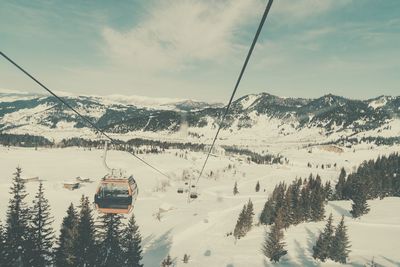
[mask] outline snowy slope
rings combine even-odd
[[[316,99],[284,98],[263,93],[244,96],[234,101],[221,134],[221,144],[239,144],[243,143],[254,146],[271,143],[288,143],[293,142],[314,144],[349,138],[378,137],[387,138],[400,136],[400,97],[381,97],[369,100],[353,100],[329,94]],[[194,143],[209,142],[215,132],[219,122],[219,117],[225,110],[220,104],[212,104],[199,101],[175,99],[162,99],[134,96],[76,96],[63,94],[67,102],[98,126],[117,138],[125,140],[136,137],[179,142],[189,141]],[[36,134],[58,141],[64,137],[81,137],[83,133],[86,137],[90,132],[89,127],[70,111],[50,97],[38,96],[34,97],[19,93],[0,93],[0,131],[15,134]]]
[[[341,153],[331,152],[322,148],[314,148],[312,154],[306,149],[298,149],[300,144],[294,143],[279,146],[283,155],[289,158],[289,164],[281,165],[262,165],[248,164],[237,159],[224,156],[210,158],[205,177],[200,180],[198,190],[200,198],[188,205],[186,195],[177,194],[176,189],[183,184],[181,180],[183,169],[195,176],[200,167],[205,155],[201,153],[188,152],[187,158],[178,156],[185,151],[170,150],[163,154],[142,156],[149,162],[168,173],[172,177],[165,192],[156,192],[155,188],[162,182],[163,178],[124,152],[110,151],[108,161],[111,167],[123,168],[136,176],[140,193],[134,211],[143,237],[145,266],[159,266],[160,261],[169,253],[174,257],[178,266],[233,266],[237,267],[258,266],[265,266],[260,250],[265,228],[261,226],[254,226],[247,236],[235,243],[233,237],[226,237],[226,233],[232,231],[241,208],[251,198],[254,204],[257,217],[264,203],[276,184],[282,181],[290,182],[296,177],[306,177],[310,172],[319,173],[324,181],[335,181],[342,166],[349,172],[364,160],[399,150],[400,146],[382,146],[372,150],[367,146],[360,145],[354,150],[345,150]],[[38,176],[43,180],[55,219],[54,225],[57,230],[70,202],[77,204],[82,194],[92,197],[97,183],[86,184],[74,192],[62,188],[62,181],[73,179],[78,176],[96,181],[105,174],[101,160],[102,150],[85,150],[76,148],[60,149],[38,149],[8,148],[0,147],[0,213],[0,218],[4,218],[7,206],[8,192],[11,177],[17,165],[22,166],[24,178]],[[387,199],[370,201],[371,212],[356,221],[349,216],[350,203],[346,201],[332,201],[327,206],[327,214],[333,212],[336,225],[340,216],[344,215],[352,245],[349,266],[362,266],[374,257],[375,261],[384,266],[400,266],[400,256],[398,250],[400,243],[400,213],[394,212],[400,208],[400,198],[385,198]],[[305,223],[291,227],[285,231],[285,241],[287,245],[288,253],[277,266],[340,266],[332,262],[320,263],[312,259],[312,247],[318,233],[324,226],[324,222],[318,223]],[[323,169],[307,168],[307,161],[316,164],[337,163],[337,168]],[[160,207],[172,207],[170,211],[163,213],[161,221],[155,220],[154,215]],[[27,183],[31,197],[37,188],[38,183]],[[237,181],[240,194],[233,197],[232,190],[235,181]],[[191,255],[191,260],[187,265],[181,262],[184,253]],[[261,189],[259,193],[254,192],[256,181],[260,181]],[[228,163],[236,166],[233,170],[227,170]],[[207,177],[211,169],[217,176]]]

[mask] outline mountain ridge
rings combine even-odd
[[[380,96],[365,100],[350,99],[332,94],[327,94],[317,98],[280,97],[264,92],[262,93],[245,95],[233,101],[230,111],[222,128],[232,133],[239,133],[244,131],[257,132],[262,136],[262,132],[266,130],[273,132],[279,137],[290,135],[296,137],[300,132],[304,133],[313,129],[312,135],[322,137],[363,134],[380,136],[384,135],[395,136],[400,132],[400,96]],[[203,101],[183,100],[172,102],[157,103],[153,105],[137,105],[123,103],[106,97],[90,96],[65,96],[66,101],[98,126],[107,132],[122,135],[128,134],[163,133],[172,135],[185,129],[195,135],[206,135],[218,125],[219,119],[225,108],[222,104],[211,104]],[[10,101],[10,94],[3,95],[0,91],[0,131],[6,133],[12,132],[21,133],[28,132],[36,127],[44,131],[80,131],[80,129],[87,128],[79,118],[60,104],[51,96],[41,96]]]

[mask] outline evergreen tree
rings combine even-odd
[[[245,214],[245,218],[244,227],[245,233],[249,232],[251,230],[253,223],[254,209],[253,204],[250,198],[249,200],[246,209]]]
[[[1,220],[0,223],[0,266],[4,266],[6,264],[5,257],[5,232]]]
[[[331,182],[329,181],[325,183],[324,191],[325,195],[325,200],[333,200],[333,191],[332,189]]]
[[[173,263],[171,256],[168,254],[168,255],[161,263],[161,267],[171,267]]]
[[[95,227],[92,214],[92,208],[91,210],[89,199],[86,197],[82,196],[81,201],[79,217],[79,221],[77,227],[77,238],[75,239],[74,250],[74,254],[76,261],[76,266],[81,267],[89,267],[96,266],[96,253],[97,255],[96,246],[96,236]]]
[[[303,186],[303,188],[301,190],[299,202],[299,213],[301,216],[300,220],[303,221],[308,221],[311,213],[311,207],[310,192],[308,186]]]
[[[301,212],[302,212],[300,204],[300,197],[302,181],[301,179],[296,179],[293,183],[291,187],[290,197],[291,199],[291,206],[292,222],[293,224],[297,224],[301,222],[302,220],[302,216]]]
[[[121,239],[122,225],[121,221],[122,215],[120,214],[103,214],[101,217],[101,223],[99,227],[100,242],[99,246],[98,257],[98,266],[110,267],[115,266],[121,266],[124,261],[124,257],[121,245]]]
[[[281,208],[283,219],[283,226],[285,229],[289,227],[293,222],[293,216],[292,203],[291,186],[289,186],[285,196],[284,202]]]
[[[243,237],[247,234],[247,232],[251,230],[253,221],[254,212],[253,208],[253,204],[250,199],[249,200],[248,204],[244,206],[240,214],[235,227],[233,234],[235,238],[235,239],[239,239]]]
[[[29,245],[29,211],[25,199],[27,195],[25,187],[25,183],[21,177],[21,168],[17,167],[16,171],[14,175],[10,193],[12,195],[9,201],[6,223],[5,236],[5,246],[6,262],[11,263],[16,263],[18,262],[29,267],[29,256],[27,252]]]
[[[333,219],[332,214],[330,214],[323,232],[320,234],[317,240],[316,244],[313,248],[313,257],[320,260],[324,262],[326,259],[330,257],[330,255],[332,248],[334,230],[333,225]]]
[[[264,205],[264,207],[260,215],[260,219],[259,217],[260,223],[267,225],[271,225],[274,221],[275,215],[275,206],[273,202],[272,198],[268,198],[268,199]]]
[[[233,192],[234,196],[235,195],[239,193],[237,186],[237,182],[235,182]]]
[[[352,205],[352,209],[350,212],[354,218],[357,218],[363,215],[368,213],[370,209],[367,203],[366,189],[364,184],[360,181],[357,181],[354,192],[353,193],[352,199],[353,203]]]
[[[340,200],[346,199],[345,198],[345,192],[344,194],[346,183],[346,172],[344,168],[342,167],[338,180],[337,184],[335,186],[335,199]]]
[[[350,252],[350,243],[349,239],[347,235],[347,228],[344,223],[344,216],[342,216],[341,220],[337,227],[336,228],[335,235],[333,239],[331,252],[330,255],[331,259],[335,261],[340,263],[345,264],[347,259]]]
[[[271,228],[270,232],[266,234],[265,239],[262,250],[264,255],[272,261],[277,262],[279,261],[281,257],[287,254],[287,252],[284,248],[285,244],[282,240],[284,236],[282,228],[283,228],[282,220],[282,216],[281,212],[278,212],[278,214],[274,223],[271,227]]]
[[[182,263],[188,263],[190,258],[190,256],[189,255],[185,253],[182,261],[184,262]]]
[[[321,184],[321,181],[318,175],[317,175],[316,179],[310,181],[311,185],[311,192],[310,196],[311,200],[311,220],[314,221],[318,221],[322,220],[325,216],[325,194]]]
[[[244,205],[244,206],[240,214],[239,215],[237,222],[235,226],[233,234],[235,238],[236,239],[240,239],[240,238],[245,236],[246,233],[245,230],[246,219],[247,205]]]
[[[67,215],[63,219],[61,227],[60,233],[55,251],[55,266],[60,267],[72,267],[76,266],[75,264],[74,245],[76,244],[77,232],[77,226],[79,219],[76,211],[72,203],[71,203],[67,211]]]
[[[141,263],[142,257],[142,250],[141,243],[142,239],[139,230],[139,228],[136,223],[134,215],[132,214],[126,227],[123,232],[121,243],[122,244],[125,262],[124,262],[123,266],[130,267],[143,267],[143,264]]]
[[[256,193],[257,192],[259,192],[260,188],[260,184],[258,180],[255,188]]]
[[[31,246],[32,246],[29,254],[30,262],[30,266],[34,267],[47,266],[52,263],[53,253],[54,231],[52,228],[53,219],[50,214],[50,206],[47,200],[44,195],[44,191],[42,183],[40,182],[38,191],[33,202],[33,207],[31,215],[30,236]]]

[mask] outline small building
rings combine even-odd
[[[79,188],[80,187],[80,183],[75,181],[64,181],[63,183],[63,187],[69,190],[74,190]]]

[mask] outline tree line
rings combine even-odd
[[[331,187],[329,182],[324,185],[321,181],[321,177],[318,175],[314,177],[311,173],[309,177],[310,178],[302,180],[301,178],[296,179],[288,186],[283,182],[278,184],[274,189],[271,195],[267,200],[260,215],[259,220],[261,224],[271,225],[275,222],[275,218],[281,213],[283,222],[283,227],[287,228],[291,225],[295,225],[302,222],[313,221],[321,221],[324,217],[326,200],[331,196]]]
[[[397,153],[393,153],[388,156],[380,156],[374,160],[364,161],[358,168],[356,172],[347,175],[344,169],[342,169],[337,183],[335,186],[334,200],[351,200],[353,201],[351,213],[355,218],[359,217],[369,212],[370,209],[368,205],[367,200],[392,196],[400,197],[400,155]]]
[[[31,147],[45,147],[54,148],[77,147],[81,147],[90,149],[94,148],[101,149],[104,145],[104,141],[100,140],[94,140],[75,137],[64,139],[57,143],[44,137],[27,134],[20,135],[18,134],[6,134],[0,133],[0,144],[4,146]],[[109,145],[109,149],[132,152],[136,154],[156,154],[165,152],[168,149],[174,149],[187,150],[195,152],[208,152],[206,145],[199,143],[193,143],[187,142],[185,143],[154,140],[138,138],[134,138],[127,141],[115,140],[115,143]],[[222,146],[227,154],[243,155],[246,156],[248,162],[253,162],[257,164],[282,164],[283,161],[288,162],[288,160],[279,155],[265,154],[261,154],[245,149],[229,146]]]
[[[5,224],[0,224],[0,266],[27,266],[31,267],[58,266],[63,267],[74,266],[111,266],[142,267],[142,257],[141,236],[133,214],[127,223],[122,222],[122,214],[103,214],[96,225],[91,206],[88,197],[82,196],[78,209],[71,203],[63,220],[58,238],[52,226],[53,219],[48,201],[45,196],[43,185],[40,183],[31,208],[27,205],[26,198],[28,194],[25,187],[25,183],[21,176],[21,168],[18,167],[14,175],[10,191],[11,195],[8,206]]]

